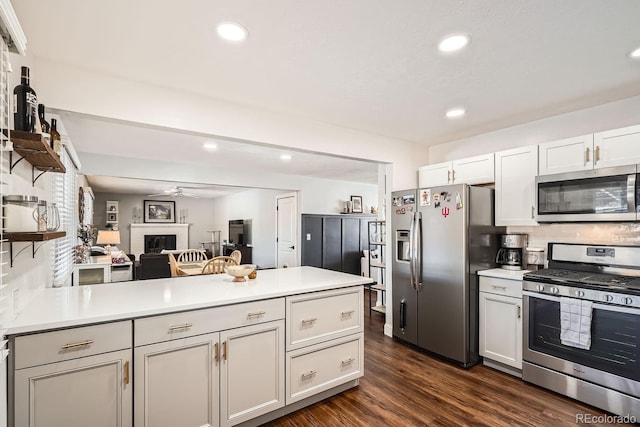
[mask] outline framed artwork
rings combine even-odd
[[[353,196],[352,194],[351,198],[352,206],[352,212],[355,213],[363,213],[362,196]]]
[[[175,212],[175,201],[166,201],[144,200],[144,223],[176,223]]]

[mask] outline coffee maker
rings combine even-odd
[[[527,244],[528,236],[525,234],[506,234],[501,236],[501,246],[496,257],[496,263],[500,265],[502,269],[513,270],[523,270],[526,262],[525,251]]]

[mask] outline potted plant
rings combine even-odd
[[[97,233],[97,229],[91,225],[85,224],[80,224],[78,228],[78,232],[77,236],[81,243],[75,247],[75,263],[86,263],[89,259],[90,253],[90,249],[92,244],[95,240]]]

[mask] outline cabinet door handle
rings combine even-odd
[[[251,312],[247,313],[247,318],[258,317],[265,315],[267,313],[264,311],[258,311],[254,312]]]
[[[219,344],[217,341],[214,345],[214,360],[216,364],[219,362]]]
[[[89,339],[84,341],[79,342],[66,344],[61,347],[62,350],[66,350],[68,349],[86,346],[93,344],[94,342],[95,341]]]
[[[341,365],[343,366],[351,364],[355,359],[351,357],[352,358],[349,358],[345,360],[341,361]]]
[[[595,153],[593,161],[598,162],[600,161],[600,146],[598,145],[596,145]]]
[[[517,305],[517,319],[520,319],[521,317],[521,306],[519,305]]]
[[[223,361],[226,361],[227,359],[227,343],[225,340],[222,344],[222,355]]]
[[[312,324],[317,321],[317,318],[310,318],[308,319],[303,319],[301,322],[302,326],[309,325],[307,324]]]
[[[508,287],[504,286],[491,285],[492,288],[497,289],[505,290],[505,292],[507,288]]]
[[[590,160],[590,148],[588,147],[586,148],[585,149],[585,164],[589,162]]]
[[[531,206],[531,219],[535,219],[535,206]]]
[[[355,310],[351,310],[349,311],[345,311],[341,312],[341,317],[345,317],[350,316],[355,312]]]
[[[301,379],[304,380],[308,379],[314,376],[317,372],[313,370],[310,371],[306,373],[301,374]]]
[[[450,171],[452,172],[452,182],[456,181],[455,180],[455,170]]]
[[[174,325],[169,327],[169,331],[173,331],[181,329],[187,329],[192,327],[194,325],[191,323],[184,323],[186,324]]]
[[[130,381],[129,370],[129,361],[126,361],[124,365],[124,381],[126,385],[128,385]]]
[[[448,175],[447,181],[448,183],[451,182],[451,171],[448,170],[447,173],[448,173],[447,177]]]

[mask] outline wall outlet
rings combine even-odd
[[[309,241],[311,240],[311,235],[312,234],[308,233],[306,235],[306,240]]]

